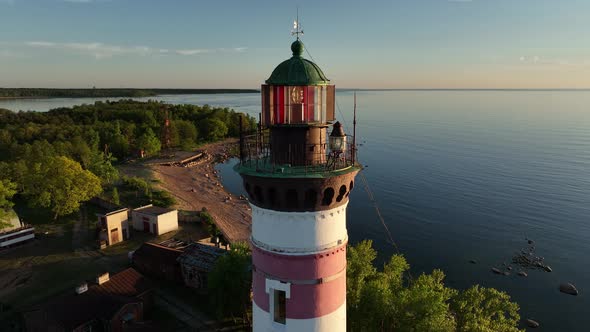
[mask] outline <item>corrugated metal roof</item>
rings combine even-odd
[[[225,254],[227,251],[219,248],[198,243],[194,243],[184,249],[184,252],[177,259],[180,264],[187,265],[194,268],[207,272],[211,271],[216,261],[220,256]]]

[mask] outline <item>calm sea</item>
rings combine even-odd
[[[359,157],[366,166],[364,173],[395,241],[412,266],[414,275],[440,267],[447,275],[447,284],[464,289],[474,283],[505,290],[521,305],[521,317],[537,319],[545,331],[587,331],[590,324],[590,242],[590,91],[362,91],[357,93]],[[348,228],[352,243],[364,239],[372,239],[382,261],[396,251],[390,244],[364,189],[358,180],[349,205]],[[514,253],[527,246],[525,238],[534,239],[537,255],[543,256],[554,272],[530,271],[527,277],[492,275],[491,267],[509,263]],[[256,94],[162,96],[156,98],[171,103],[209,104],[229,107],[255,115],[260,111],[260,97]],[[44,110],[60,106],[93,102],[87,99],[0,101],[0,108]],[[337,91],[338,117],[352,131],[352,91]],[[241,194],[241,182],[229,165],[219,165],[228,189]],[[581,293],[576,297],[560,293],[558,287],[561,282],[573,282]]]

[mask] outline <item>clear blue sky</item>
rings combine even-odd
[[[291,30],[298,5],[300,9],[300,20],[305,32],[303,41],[315,61],[338,87],[379,88],[590,88],[590,0],[458,0],[326,1],[162,0],[0,0],[0,87],[148,87],[209,88],[258,88],[276,65],[290,56]]]

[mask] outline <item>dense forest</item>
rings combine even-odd
[[[110,190],[114,182],[119,180],[119,175],[114,165],[142,155],[149,157],[159,154],[163,148],[192,149],[201,143],[239,136],[239,125],[241,116],[245,131],[256,127],[255,118],[224,108],[213,108],[208,106],[182,105],[170,105],[155,101],[141,102],[130,100],[120,100],[56,109],[46,112],[16,112],[0,109],[0,202],[4,202],[0,208],[9,209],[12,196],[17,194],[25,198],[30,205],[50,208],[56,218],[76,211],[81,201],[85,201],[106,189]],[[129,186],[141,187],[132,179],[121,179]]]
[[[58,89],[36,88],[0,88],[0,98],[72,98],[95,97],[99,98],[116,97],[145,97],[161,95],[194,94],[207,94],[230,93],[258,93],[258,90],[250,89],[133,89],[129,88],[109,89],[89,88],[91,89]]]

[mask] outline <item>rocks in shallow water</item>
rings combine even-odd
[[[537,328],[541,325],[538,322],[532,319],[527,319],[526,322],[527,326],[531,328]]]
[[[497,268],[493,267],[491,270],[493,273],[498,274],[502,274],[502,272]]]
[[[573,284],[569,283],[562,283],[559,288],[560,292],[572,295],[577,296],[579,293],[577,289]]]
[[[468,261],[472,264],[477,264],[477,261],[473,259],[472,259]]]
[[[518,275],[523,277],[527,277],[528,275],[527,273],[523,271],[519,271],[518,274]]]
[[[511,271],[509,270],[512,270],[512,268],[513,267],[509,266],[508,265],[507,270]]]
[[[547,272],[552,272],[552,268],[544,263],[544,257],[536,256],[535,251],[534,241],[527,239],[530,247],[522,249],[512,258],[512,263],[517,265],[525,269],[538,269],[543,270]]]
[[[510,274],[510,272],[508,271],[504,271],[503,274],[505,276],[509,276]]]

